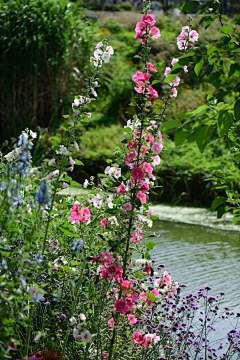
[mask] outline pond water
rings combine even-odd
[[[161,237],[158,237],[149,239],[157,244],[151,252],[152,257],[156,260],[156,264],[162,263],[166,266],[165,270],[171,273],[172,278],[176,281],[187,286],[183,293],[197,293],[199,288],[208,285],[212,288],[209,294],[214,296],[219,295],[220,291],[225,292],[224,301],[224,306],[228,306],[234,312],[240,312],[240,244],[239,233],[236,231],[226,231],[200,226],[174,222],[162,221],[155,221],[152,230]],[[214,338],[225,338],[227,332],[234,327],[228,320],[222,322],[220,327],[214,335]]]

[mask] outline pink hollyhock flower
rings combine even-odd
[[[92,261],[92,263],[99,262],[100,261],[100,257],[98,256],[96,256]]]
[[[162,151],[163,147],[162,144],[156,143],[154,143],[151,148],[152,152],[156,154],[158,154]]]
[[[138,168],[133,168],[131,172],[132,178],[135,180],[142,180],[144,178],[145,174],[142,168],[140,167],[136,167]]]
[[[130,281],[126,280],[124,280],[121,284],[122,290],[124,290],[129,291],[133,285],[132,285]]]
[[[189,40],[192,42],[194,42],[198,40],[199,34],[196,32],[198,31],[192,30],[189,32]]]
[[[152,27],[149,32],[149,33],[151,36],[152,40],[155,40],[161,37],[160,30],[156,27]]]
[[[142,74],[143,73],[139,71],[137,72],[133,75],[132,79],[134,82],[138,82],[140,79],[139,78]]]
[[[150,134],[148,134],[147,141],[151,143],[154,143],[154,137]]]
[[[114,274],[115,279],[117,283],[122,283],[123,281],[122,276],[123,270],[121,266],[122,265],[118,265],[118,266]]]
[[[120,185],[117,190],[117,193],[120,194],[125,193],[126,189],[125,185],[123,183],[121,184]]]
[[[89,112],[86,113],[86,114],[88,118],[91,118],[92,114]]]
[[[167,77],[171,72],[171,68],[170,67],[166,67],[164,75]]]
[[[143,336],[142,336],[141,332],[134,332],[132,335],[132,341],[138,345],[142,344],[144,340]]]
[[[131,241],[137,244],[139,243],[139,242],[142,238],[142,234],[143,234],[142,230],[140,230],[137,232],[132,234],[131,238],[130,239]]]
[[[138,32],[143,32],[145,30],[145,26],[144,22],[139,22],[136,24],[135,31]]]
[[[152,75],[148,73],[142,73],[139,77],[139,81],[149,81],[149,80]]]
[[[192,44],[188,44],[188,49],[190,49],[194,48],[194,45]]]
[[[60,149],[59,152],[63,155],[67,155],[68,153],[68,152],[67,148],[62,145],[60,145]]]
[[[190,29],[189,26],[184,26],[183,28],[182,26],[182,31],[187,32],[189,32]]]
[[[62,185],[64,188],[68,188],[69,186],[69,184],[65,182],[63,182]]]
[[[126,214],[126,210],[131,211],[132,209],[132,207],[130,203],[126,204],[124,204],[122,212],[123,210],[124,214]]]
[[[146,203],[146,196],[143,192],[139,191],[137,195],[137,198],[139,198],[141,203],[142,204]]]
[[[177,89],[176,88],[172,88],[171,90],[171,94],[173,94],[169,96],[173,97],[177,97]]]
[[[101,257],[100,259],[106,267],[108,265],[111,264],[112,256],[112,255],[107,252],[103,252],[101,253]]]
[[[150,163],[144,162],[143,165],[144,170],[148,173],[151,174],[153,170],[153,168],[152,168]]]
[[[179,40],[178,42],[177,40],[177,45],[180,51],[181,50],[185,49],[186,44],[186,40]]]
[[[137,31],[134,37],[134,39],[137,39],[135,40],[140,39],[141,39],[143,34],[145,33],[145,31],[143,32],[139,31],[138,33]]]
[[[137,144],[136,145],[136,141],[135,138],[133,142],[129,142],[128,145],[128,147],[129,149],[136,148]]]
[[[141,190],[144,191],[148,191],[149,189],[149,185],[147,183],[143,183],[141,186]]]
[[[158,94],[157,91],[152,88],[153,87],[149,85],[147,89],[148,92],[150,96],[148,97],[151,98],[158,98]]]
[[[189,72],[188,71],[187,65],[186,64],[183,68],[185,73]]]
[[[152,71],[156,73],[157,71],[153,65],[149,62],[147,62],[147,65],[150,71]]]
[[[179,59],[175,58],[174,57],[171,63],[172,67],[173,66],[178,62],[179,62]]]
[[[107,223],[108,223],[108,222],[107,218],[105,218],[101,220],[100,225],[101,227],[105,228]]]
[[[178,86],[180,82],[180,78],[177,76],[176,76],[173,81],[169,83],[170,86],[174,86],[174,87]]]
[[[133,316],[135,315],[129,314],[128,319],[130,323],[130,325],[132,325],[136,323],[137,321],[137,319]]]
[[[178,282],[176,282],[172,287],[171,289],[174,294],[178,293],[177,292],[177,289],[179,286]]]
[[[155,298],[158,298],[159,296],[159,292],[155,289],[154,288],[151,292],[153,295],[154,293]]]
[[[162,143],[162,135],[160,131],[158,133],[159,142]]]
[[[149,14],[145,15],[144,16],[143,14],[142,19],[143,24],[148,26],[152,26],[154,25],[156,21],[153,15]]]
[[[108,269],[104,269],[100,274],[100,277],[103,278],[107,278],[109,274],[107,270]]]
[[[160,159],[159,155],[154,156],[152,158],[153,162],[152,165],[155,166],[160,164],[161,159]]]
[[[75,203],[71,209],[69,209],[73,212],[78,210],[79,206],[79,202],[75,202]]]
[[[69,157],[69,160],[71,165],[75,165],[75,161],[71,158],[73,157]]]
[[[80,213],[82,218],[85,218],[81,220],[79,221],[85,221],[90,219],[91,213],[89,209],[88,208],[84,208],[82,209],[81,209]]]
[[[122,299],[118,299],[120,300],[116,300],[114,305],[114,309],[117,313],[118,312],[122,314],[126,314],[129,310],[129,307],[127,301]]]
[[[108,324],[112,329],[113,327],[114,319],[112,318],[108,320]]]
[[[108,266],[107,271],[109,275],[115,275],[116,270],[118,269],[116,265],[111,264],[111,265]]]
[[[154,214],[153,210],[149,210],[148,213],[148,217],[150,217],[150,215],[154,215]]]
[[[145,83],[144,83],[140,81],[137,83],[139,86],[140,87],[134,87],[135,91],[139,93],[143,93],[143,92],[145,88]]]
[[[150,268],[149,264],[146,263],[145,266],[145,270],[149,276],[151,273],[151,266]]]
[[[184,31],[182,31],[177,38],[177,40],[184,40],[186,35],[188,34]]]
[[[133,161],[136,157],[137,155],[133,152],[131,152],[127,154],[126,159],[126,164],[129,165],[130,165],[131,161]]]

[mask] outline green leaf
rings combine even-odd
[[[182,58],[187,58],[195,55],[195,51],[192,50],[188,52],[180,57],[179,60],[184,59]]]
[[[156,243],[152,242],[146,241],[146,247],[147,251],[149,251],[153,249],[155,247]]]
[[[185,58],[181,59],[181,57],[178,63],[180,66],[184,66],[189,64],[190,60],[191,59]]]
[[[231,64],[228,76],[231,77],[232,75],[239,76],[240,74],[240,67],[239,63],[233,63],[235,64]]]
[[[155,215],[150,215],[150,219],[153,220],[159,220],[159,217]]]
[[[217,211],[217,217],[218,219],[222,217],[225,212],[226,214],[226,211],[225,206],[221,206]]]
[[[123,165],[121,169],[121,175],[124,176],[130,171],[128,170],[130,170],[128,165]]]
[[[144,258],[150,260],[151,258],[149,253],[147,252],[144,254]]]
[[[200,71],[201,70],[204,63],[204,58],[201,58],[199,62],[195,65],[194,70],[194,71],[197,76],[199,75]]]
[[[77,236],[76,235],[76,233],[74,233],[68,230],[67,228],[59,227],[58,229],[65,235]]]
[[[76,165],[80,165],[84,166],[84,165],[80,160],[74,159]]]
[[[112,164],[112,160],[110,159],[106,159],[106,162],[110,164],[111,162]]]
[[[63,115],[63,118],[69,118],[71,116],[69,115]]]
[[[79,183],[75,181],[71,181],[70,186],[77,187],[82,187],[82,184],[79,184]]]
[[[152,83],[152,85],[156,84],[160,82],[160,80],[154,80]]]
[[[233,224],[240,220],[240,216],[234,216],[232,220],[232,222]]]
[[[173,129],[171,128],[181,127],[181,125],[182,125],[180,121],[174,120],[169,120],[164,123],[163,124],[160,129],[162,130],[160,131],[164,130]]]
[[[219,196],[215,198],[212,203],[212,210],[213,212],[216,208],[227,200],[226,197],[220,196]]]
[[[129,110],[124,113],[127,113],[131,115],[135,115],[137,113],[133,110]]]
[[[211,73],[210,77],[209,75],[209,80],[212,84],[213,85],[214,85],[218,90],[221,84],[221,78],[220,80],[221,73],[218,71],[214,73]]]
[[[122,131],[127,132],[132,132],[132,129],[128,127],[124,128],[122,128]],[[134,113],[135,115],[135,112]]]
[[[224,26],[219,30],[224,34],[230,34],[234,32],[236,30],[233,28],[228,27],[230,26]]]
[[[234,114],[236,121],[239,121],[240,119],[240,99],[238,100],[237,100],[234,106]]]
[[[212,132],[212,126],[203,125],[199,125],[195,132],[195,138],[199,149],[201,153],[203,152],[210,139]]]
[[[137,103],[134,103],[132,102],[128,105],[131,106],[137,106]]]
[[[168,83],[175,79],[176,75],[180,73],[182,70],[182,68],[177,62],[173,67],[170,74],[164,79],[164,82]]]
[[[184,143],[190,135],[192,132],[191,128],[186,126],[187,127],[181,127],[180,130],[179,128],[175,134],[174,141],[175,141],[175,145],[178,146]]]
[[[197,1],[189,1],[185,3],[179,7],[179,11],[180,10],[184,12],[191,12],[199,6],[199,2]]]
[[[76,274],[78,273],[69,267],[65,265],[62,265],[61,268],[62,268],[66,271],[74,274]]]
[[[232,125],[234,120],[233,116],[229,111],[225,110],[220,113],[218,118],[217,129],[219,137],[220,137],[227,133],[229,129]]]

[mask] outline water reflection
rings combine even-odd
[[[182,284],[187,284],[186,293],[197,293],[199,288],[208,285],[212,287],[211,295],[216,296],[223,290],[226,294],[224,297],[224,306],[228,306],[233,312],[240,312],[240,242],[238,232],[223,231],[219,231],[205,227],[171,222],[158,221],[154,223],[153,231],[161,236],[158,238],[151,238],[156,244],[151,253],[157,264],[161,263],[165,264],[167,271],[171,273],[172,278]],[[226,332],[234,326],[225,321],[221,325],[220,329],[214,334],[213,339],[218,339],[226,336]]]

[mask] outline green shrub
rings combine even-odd
[[[1,29],[0,40],[0,51],[1,55],[0,68],[0,80],[1,98],[0,102],[1,116],[1,134],[5,137],[15,135],[23,127],[36,125],[47,126],[57,126],[62,113],[66,111],[71,104],[73,95],[77,93],[80,88],[86,75],[86,63],[91,53],[92,39],[94,35],[92,23],[82,20],[83,10],[78,7],[78,3],[73,4],[65,0],[56,1],[52,0],[45,1],[35,0],[11,0],[0,5],[0,25]]]

